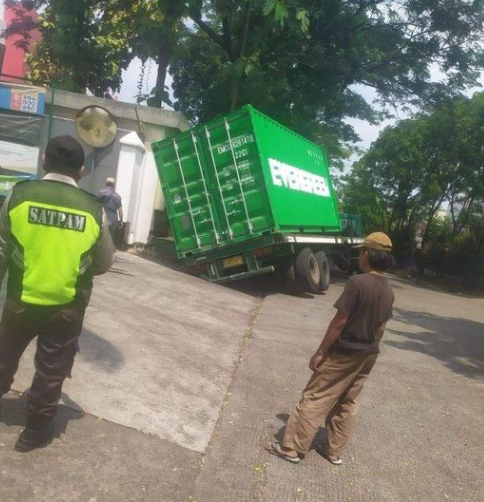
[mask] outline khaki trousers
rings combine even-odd
[[[348,354],[330,353],[323,361],[319,368],[313,374],[302,394],[302,398],[288,420],[282,444],[285,447],[295,450],[302,455],[307,453],[320,426],[326,419],[326,429],[328,440],[328,454],[332,456],[338,456],[346,444],[353,429],[357,412],[359,396],[365,381],[376,361],[378,354]]]

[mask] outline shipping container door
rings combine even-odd
[[[215,188],[214,194],[218,201],[217,205],[220,223],[223,227],[222,236],[224,243],[237,242],[259,236],[272,228],[273,222],[271,210],[264,181],[256,139],[253,131],[250,114],[244,111],[211,124],[203,129],[200,134],[204,136],[205,144],[205,156],[209,171],[207,175]]]
[[[214,201],[211,194],[213,190],[205,175],[203,152],[199,140],[195,134],[189,132],[172,140],[164,141],[155,151],[163,191],[177,246],[178,252],[182,254],[190,254],[206,247],[216,246],[220,239],[220,227]]]

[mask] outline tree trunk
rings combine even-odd
[[[422,240],[422,249],[426,245],[430,235],[430,230],[432,223],[434,217],[436,212],[439,208],[444,200],[445,200],[446,194],[444,194],[440,199],[433,204],[432,204],[430,212],[429,210],[428,218],[426,227]]]
[[[240,53],[240,58],[244,58],[247,43],[248,35],[250,25],[250,21],[252,10],[252,6],[249,2],[247,9],[246,21],[245,23]],[[232,87],[231,94],[231,103],[230,110],[231,112],[235,110],[237,106],[241,82],[237,79],[234,83]]]
[[[235,110],[237,106],[239,93],[240,86],[240,82],[236,81],[232,86],[231,93],[231,99],[230,112],[235,111]]]
[[[395,209],[393,204],[391,215],[390,213],[390,215],[388,223],[388,232],[391,233],[393,229],[393,225],[395,216]]]
[[[161,45],[158,55],[158,67],[156,83],[154,96],[149,100],[149,105],[161,109],[164,101],[165,85],[167,74],[168,69],[171,57],[171,49],[169,41],[165,40]]]
[[[456,233],[460,233],[468,224],[470,219],[470,213],[471,207],[474,201],[474,197],[469,197],[464,200],[462,209],[460,214],[458,218],[458,222],[457,226]]]
[[[452,235],[454,238],[457,232],[457,219],[455,213],[455,206],[454,208],[455,200],[455,193],[452,193],[450,201],[449,200],[450,206],[450,211],[452,222]]]
[[[408,224],[409,228],[414,222],[414,219],[417,214],[418,209],[419,209],[417,205],[411,210],[409,217],[408,218]]]

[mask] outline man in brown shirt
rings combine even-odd
[[[273,442],[265,447],[270,453],[296,464],[308,451],[316,433],[325,419],[328,444],[320,444],[316,448],[321,455],[335,465],[342,464],[339,454],[345,446],[354,426],[360,393],[367,378],[376,361],[379,351],[379,343],[383,335],[387,321],[392,317],[393,291],[383,272],[393,263],[391,239],[383,233],[377,232],[369,235],[360,247],[359,264],[364,274],[350,277],[344,291],[334,305],[337,311],[328,328],[324,339],[310,361],[309,367],[314,372],[305,389],[301,401],[289,418],[282,443]]]

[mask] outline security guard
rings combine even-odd
[[[77,183],[83,174],[84,152],[78,141],[69,136],[60,136],[52,139],[47,146],[44,158],[45,177],[39,181],[25,181],[17,184],[0,211],[0,285],[7,270],[9,274],[6,300],[0,324],[0,397],[10,390],[21,356],[31,340],[37,336],[37,349],[35,357],[36,372],[26,402],[26,426],[18,438],[15,449],[24,452],[48,445],[52,440],[53,432],[51,422],[56,413],[65,378],[70,375],[78,348],[78,338],[81,332],[85,310],[91,294],[93,275],[105,273],[113,263],[115,252],[102,207],[94,196],[78,188]]]

